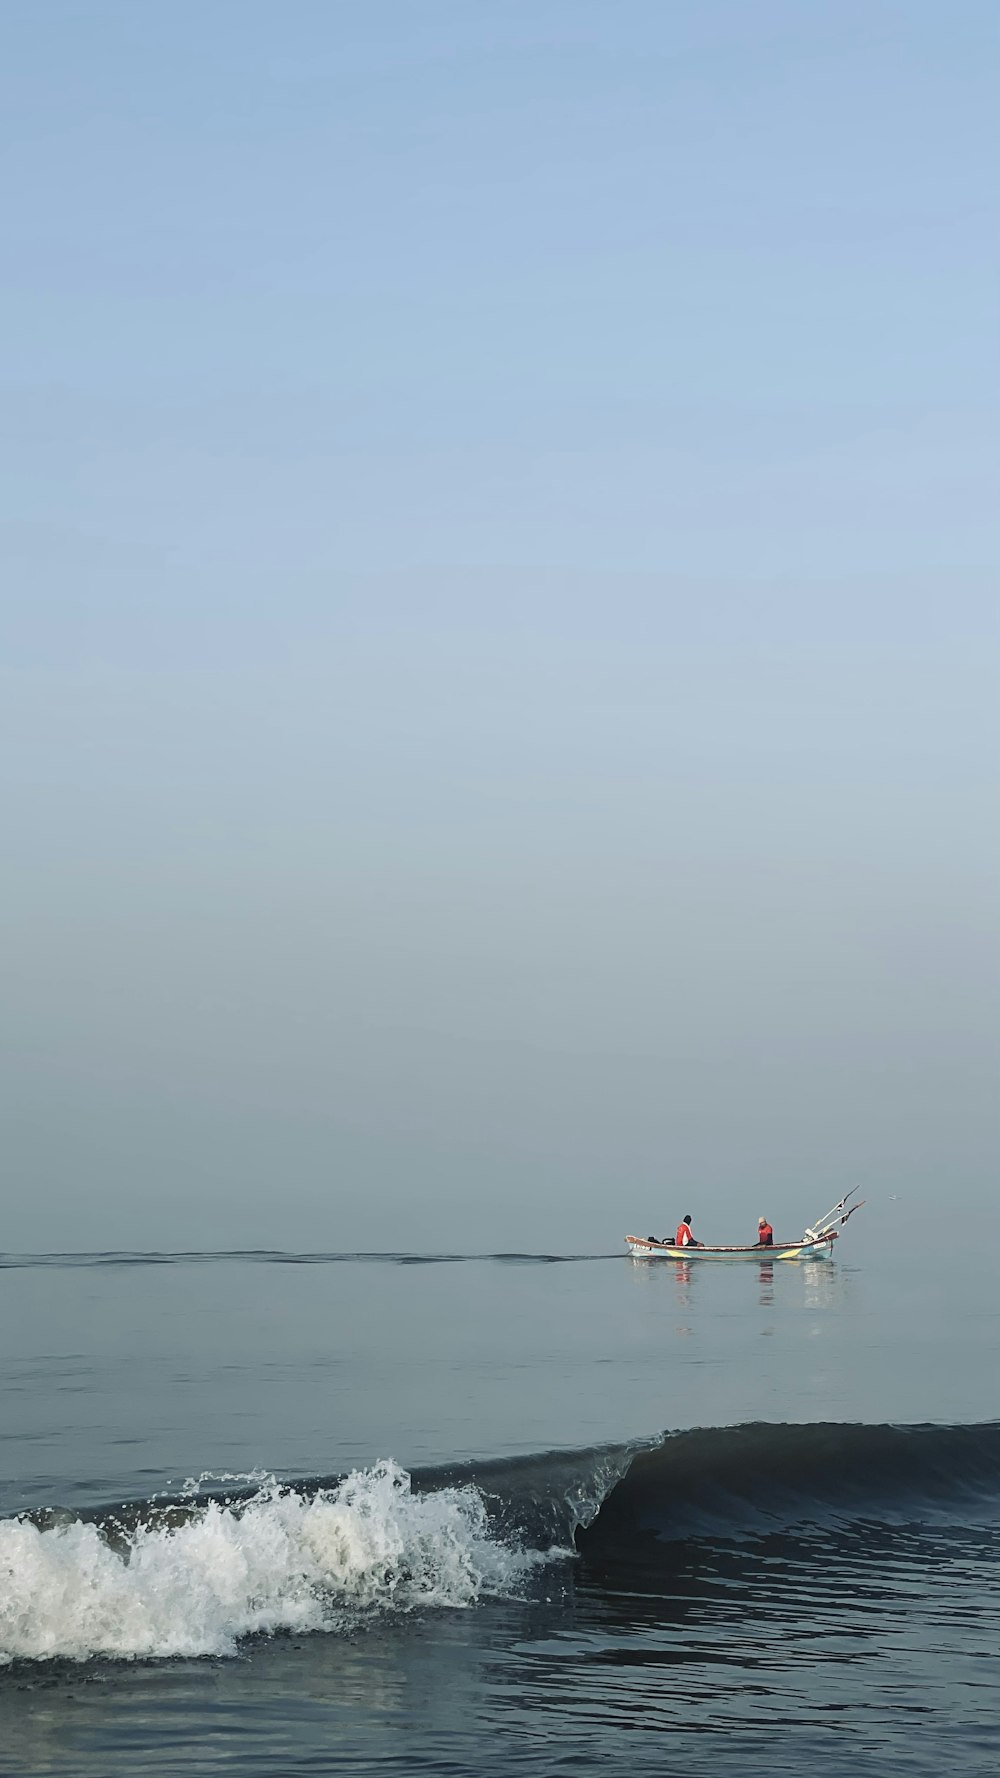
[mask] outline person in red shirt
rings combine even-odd
[[[767,1220],[765,1216],[760,1216],[758,1220],[758,1230],[757,1241],[759,1245],[769,1247],[773,1245],[773,1229]]]
[[[691,1229],[692,1217],[688,1213],[678,1227],[675,1238],[675,1245],[681,1248],[700,1245],[695,1239]]]

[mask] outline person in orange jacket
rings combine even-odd
[[[757,1241],[759,1245],[769,1247],[774,1245],[773,1229],[765,1216],[760,1216],[758,1220],[758,1228]]]
[[[682,1248],[689,1246],[697,1246],[701,1244],[695,1240],[691,1229],[692,1217],[688,1213],[679,1225],[675,1237],[675,1245]]]

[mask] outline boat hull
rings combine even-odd
[[[836,1231],[811,1240],[802,1239],[792,1242],[775,1242],[771,1247],[751,1246],[688,1245],[683,1248],[668,1242],[663,1243],[626,1235],[625,1240],[633,1258],[644,1260],[668,1260],[688,1262],[743,1260],[771,1261],[775,1260],[828,1259],[832,1254]]]

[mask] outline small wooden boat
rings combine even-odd
[[[715,1259],[754,1259],[766,1261],[811,1258],[828,1258],[832,1254],[833,1242],[837,1237],[835,1233],[808,1241],[802,1238],[794,1242],[775,1242],[770,1246],[726,1246],[694,1243],[681,1247],[670,1241],[661,1242],[649,1237],[645,1238],[627,1235],[625,1239],[633,1257],[639,1259],[657,1259],[662,1258],[685,1262]]]
[[[803,1236],[793,1241],[774,1241],[772,1245],[723,1245],[692,1243],[681,1247],[671,1240],[658,1241],[655,1237],[625,1236],[626,1243],[633,1258],[644,1260],[664,1259],[682,1261],[754,1259],[766,1261],[831,1258],[840,1229],[864,1200],[846,1209],[852,1191],[812,1226],[806,1229]]]

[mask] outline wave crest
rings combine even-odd
[[[969,1426],[751,1423],[746,1425],[670,1433],[656,1447],[638,1453],[591,1525],[577,1532],[577,1544],[586,1554],[623,1562],[650,1560],[657,1545],[785,1531],[798,1527],[890,1523],[994,1520],[1000,1491],[1000,1422]]]
[[[281,1485],[272,1478],[231,1477],[225,1494],[197,1491],[84,1516],[49,1511],[0,1523],[0,1661],[230,1655],[243,1637],[274,1632],[345,1631],[374,1618],[422,1609],[469,1607],[484,1596],[516,1597],[538,1563],[579,1551],[594,1572],[618,1577],[626,1591],[687,1559],[682,1546],[767,1546],[771,1556],[807,1531],[936,1524],[995,1525],[1000,1491],[1000,1426],[880,1426],[812,1423],[747,1425],[669,1433],[658,1441],[425,1470],[414,1478],[390,1459],[337,1480]]]
[[[8,1577],[0,1604],[0,1660],[105,1657],[124,1659],[233,1653],[240,1638],[257,1633],[343,1629],[379,1612],[408,1612],[423,1607],[467,1607],[485,1594],[510,1594],[538,1556],[492,1537],[485,1501],[473,1485],[415,1494],[406,1471],[385,1460],[309,1497],[271,1483],[243,1503],[209,1502],[177,1523],[138,1522],[110,1539],[99,1525],[76,1519],[43,1527],[23,1518],[0,1524],[0,1566]]]

